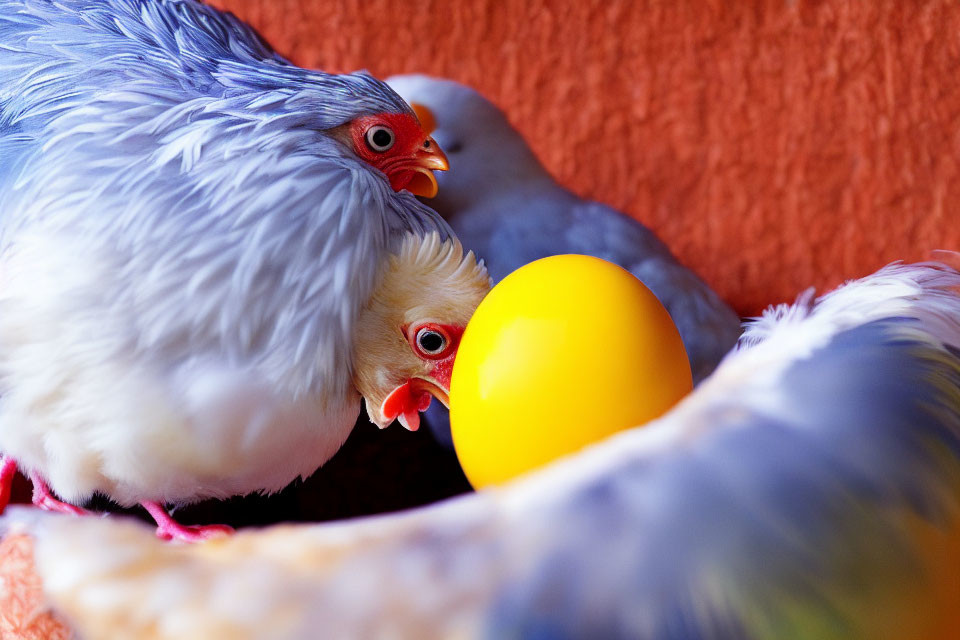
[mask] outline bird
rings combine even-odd
[[[547,256],[568,253],[584,254],[602,258],[625,268],[642,281],[666,307],[681,334],[690,362],[695,384],[704,379],[732,347],[740,335],[741,319],[700,277],[679,262],[666,245],[644,224],[606,205],[579,197],[554,180],[501,110],[474,89],[454,81],[418,74],[390,76],[386,81],[416,109],[438,143],[447,151],[451,170],[438,178],[441,193],[429,204],[447,220],[464,246],[483,258],[495,283],[522,265]],[[426,414],[440,441],[450,444],[448,417],[438,408]]]
[[[382,428],[396,419],[412,430],[433,395],[446,402],[450,363],[467,320],[491,284],[483,266],[462,249],[445,222],[415,197],[436,195],[434,171],[447,169],[446,157],[405,102],[389,87],[365,72],[334,74],[298,68],[278,55],[248,26],[231,15],[192,0],[0,0],[0,509],[9,501],[10,484],[18,468],[32,479],[36,506],[71,513],[96,494],[123,506],[143,505],[156,520],[159,538],[193,541],[223,534],[225,526],[186,527],[173,520],[165,505],[278,489],[312,473],[338,450],[353,426],[364,400],[370,420]]]
[[[155,639],[184,637],[291,640],[314,637],[318,627],[332,637],[580,638],[894,639],[957,638],[960,629],[960,422],[960,272],[940,263],[894,264],[819,297],[811,290],[751,321],[739,343],[712,375],[670,412],[512,482],[413,511],[344,522],[250,528],[214,545],[163,546],[142,523],[120,519],[71,521],[56,515],[24,511],[4,515],[2,526],[11,541],[31,540],[37,569],[22,579],[41,581],[48,609],[85,637]]]

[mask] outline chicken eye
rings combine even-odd
[[[365,139],[368,146],[371,150],[380,153],[386,152],[394,145],[395,139],[395,135],[391,129],[382,125],[376,125],[369,128],[365,134]]]
[[[432,329],[424,328],[419,330],[416,336],[416,342],[420,350],[427,355],[437,355],[443,352],[447,345],[447,338],[440,333]]]

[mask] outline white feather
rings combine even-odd
[[[934,265],[893,266],[815,301],[804,299],[795,309],[776,309],[748,335],[752,338],[676,408],[657,421],[613,437],[510,484],[406,514],[324,525],[284,526],[241,533],[229,540],[190,548],[163,546],[143,526],[110,520],[28,522],[37,539],[38,568],[51,601],[91,637],[300,639],[322,634],[334,637],[530,637],[555,633],[564,637],[721,638],[779,638],[783,629],[800,637],[851,638],[897,637],[908,629],[920,637],[944,620],[958,621],[949,543],[957,553],[960,510],[960,274]],[[828,398],[833,379],[846,394]]]
[[[254,491],[273,491],[315,470],[339,448],[357,417],[360,402],[352,383],[353,323],[371,294],[381,265],[409,231],[447,230],[434,213],[391,189],[387,179],[327,133],[363,114],[409,109],[395,93],[366,74],[335,76],[296,68],[272,53],[249,28],[228,15],[193,1],[77,0],[67,3],[0,0],[0,307],[0,452],[45,477],[58,495],[73,502],[99,491],[124,504],[145,500],[175,502]]]

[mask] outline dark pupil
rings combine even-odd
[[[439,334],[435,332],[429,332],[429,331],[421,334],[419,342],[421,347],[424,351],[432,353],[438,351],[443,347],[444,341],[443,337]]]
[[[379,147],[383,147],[387,146],[391,143],[392,139],[392,135],[387,131],[383,129],[379,129],[373,133],[372,140],[375,146]]]

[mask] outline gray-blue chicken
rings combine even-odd
[[[366,74],[334,75],[297,68],[273,53],[252,30],[231,16],[190,0],[0,0],[0,453],[0,510],[17,467],[33,478],[36,505],[65,512],[97,492],[125,506],[140,503],[158,520],[158,535],[191,540],[219,533],[220,529],[188,529],[171,520],[162,504],[280,489],[298,477],[309,475],[339,448],[355,422],[363,397],[371,420],[383,428],[396,419],[414,429],[431,393],[444,400],[459,333],[490,285],[484,269],[451,238],[445,223],[411,194],[435,195],[433,170],[446,168],[446,160],[405,102],[384,84]]]
[[[584,200],[558,184],[542,166],[526,143],[499,109],[473,89],[455,82],[418,75],[388,77],[387,81],[406,101],[423,108],[435,125],[433,136],[449,155],[450,171],[438,177],[440,195],[429,203],[448,221],[463,244],[484,260],[495,282],[526,263],[551,255],[574,253],[597,256],[626,268],[648,286],[669,311],[678,328],[688,354],[695,383],[706,377],[735,343],[740,332],[740,318],[696,274],[678,262],[665,244],[641,223],[601,203]],[[445,413],[439,408],[428,411],[429,423],[442,441],[449,443],[449,425]]]

